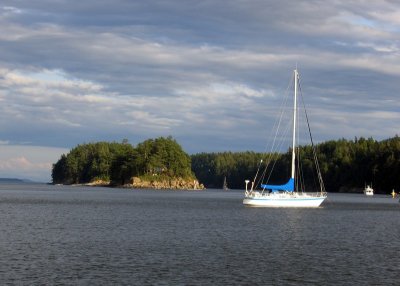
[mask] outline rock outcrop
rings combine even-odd
[[[137,177],[132,177],[130,183],[123,186],[129,188],[141,188],[164,189],[170,189],[193,190],[200,190],[204,189],[203,184],[199,184],[199,182],[195,179],[171,178],[162,180],[158,179],[150,180]]]
[[[110,181],[107,181],[99,179],[97,180],[92,181],[89,183],[84,184],[82,185],[91,186],[108,186],[110,185]]]

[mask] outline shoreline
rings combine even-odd
[[[150,180],[142,179],[138,177],[133,177],[129,183],[120,185],[118,184],[113,184],[109,181],[100,180],[96,180],[88,183],[72,184],[52,184],[54,185],[77,186],[102,187],[116,188],[137,189],[143,189],[166,190],[178,190],[199,191],[207,189],[195,179],[191,180],[185,180],[181,178],[173,178],[166,180]]]

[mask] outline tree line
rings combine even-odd
[[[244,189],[244,181],[253,179],[261,160],[273,155],[277,158],[270,181],[277,184],[284,183],[290,175],[291,155],[290,149],[285,153],[273,154],[250,152],[199,153],[189,156],[172,137],[160,137],[155,139],[148,139],[134,147],[125,140],[121,143],[115,142],[99,142],[78,145],[67,154],[63,154],[59,160],[53,165],[52,172],[53,183],[70,184],[77,184],[88,183],[96,180],[111,181],[112,184],[121,185],[128,183],[133,176],[144,177],[148,176],[169,177],[178,177],[186,179],[197,179],[207,188],[221,188],[225,177],[229,188],[236,189]],[[377,193],[390,193],[393,189],[400,192],[400,138],[396,136],[387,140],[377,141],[371,138],[356,138],[352,140],[343,139],[319,143],[316,147],[320,167],[326,190],[330,192],[352,192],[364,188],[365,184],[371,184]],[[312,173],[312,146],[301,146],[299,150],[306,186],[310,186],[315,182],[315,178],[307,175]]]
[[[372,138],[356,138],[352,140],[343,139],[321,143],[316,146],[319,164],[327,192],[351,192],[365,188],[365,184],[372,184],[377,193],[390,193],[393,189],[400,192],[400,138],[396,136],[387,140],[377,141]],[[209,188],[221,188],[225,177],[229,188],[238,189],[244,189],[244,179],[253,180],[256,171],[261,159],[268,157],[270,154],[250,152],[224,152],[220,153],[203,153],[192,155],[192,169],[199,181]],[[291,152],[289,149],[287,153],[275,154],[277,158],[271,180],[277,183],[284,183],[290,175]],[[301,146],[299,151],[304,174],[311,174],[313,166],[312,161],[312,146]],[[313,184],[315,180],[312,176],[305,176],[307,185]]]
[[[189,155],[183,151],[180,145],[171,137],[158,137],[160,138],[146,140],[135,147],[125,140],[121,143],[115,142],[101,142],[82,144],[75,147],[67,154],[63,154],[59,160],[53,165],[52,172],[52,181],[56,184],[80,184],[87,183],[98,180],[109,181],[113,184],[118,185],[122,185],[128,183],[132,177],[136,176],[141,177],[151,176],[184,178],[182,179],[194,178],[191,168],[191,160]]]

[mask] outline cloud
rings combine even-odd
[[[265,130],[269,129],[294,67],[298,64],[302,78],[302,87],[322,139],[361,136],[376,136],[378,140],[395,135],[398,128],[395,122],[398,110],[397,85],[400,74],[398,4],[390,1],[369,2],[363,1],[297,1],[295,6],[289,1],[230,1],[229,3],[207,0],[199,2],[187,1],[114,1],[112,5],[105,1],[6,1],[0,5],[0,23],[2,31],[0,38],[0,128],[3,140],[11,144],[27,143],[37,145],[70,148],[82,142],[128,138],[134,143],[150,137],[173,135],[190,152],[221,150],[234,150],[263,149]]]
[[[47,171],[51,168],[52,164],[50,163],[33,163],[31,162],[26,158],[22,156],[18,157],[10,158],[4,161],[0,162],[0,172],[3,171],[17,170],[24,171],[35,169],[43,170],[44,169]]]
[[[61,148],[48,147],[24,145],[2,145],[0,151],[0,177],[12,177],[35,180],[41,182],[47,182],[51,181],[51,172],[52,164],[56,162],[60,158],[62,154],[67,154],[69,150]]]
[[[21,14],[22,12],[21,10],[15,7],[11,6],[3,6],[1,10],[0,15],[7,16],[9,16],[15,14]]]

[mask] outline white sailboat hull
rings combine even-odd
[[[312,208],[319,207],[326,198],[326,195],[320,194],[316,194],[314,195],[302,193],[286,194],[261,194],[257,192],[252,195],[249,195],[244,198],[243,203],[244,205],[254,207],[306,207]]]

